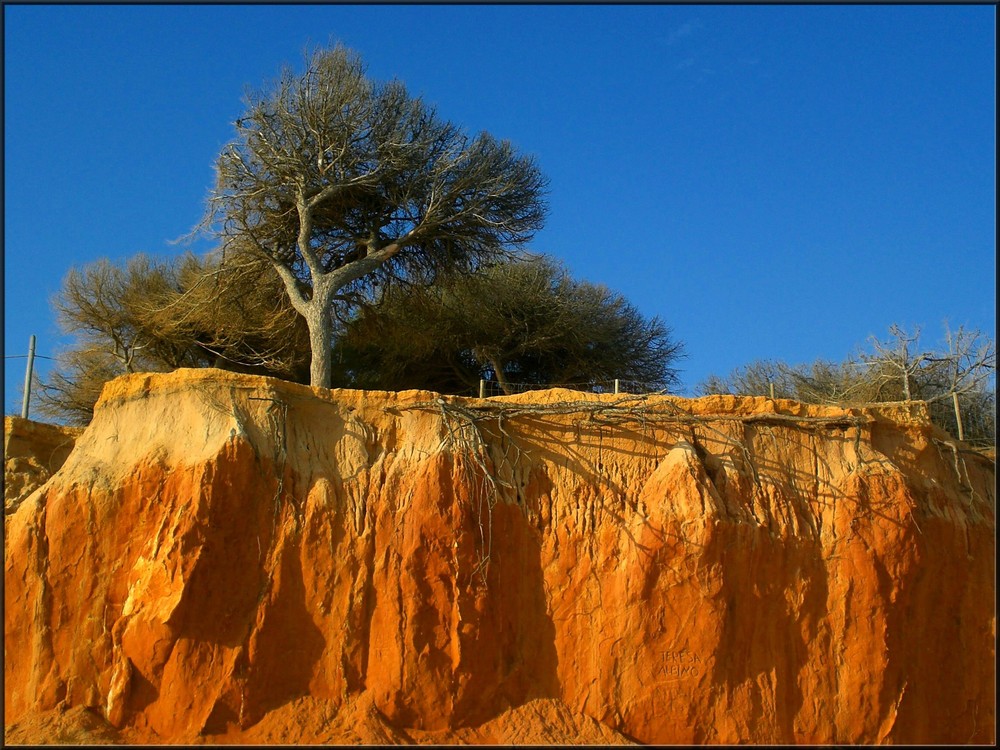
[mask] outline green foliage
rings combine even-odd
[[[563,268],[548,258],[540,256],[496,265],[476,275],[449,275],[434,285],[394,285],[387,288],[378,305],[366,308],[348,322],[335,348],[336,380],[359,387],[388,389],[423,388],[449,393],[473,392],[480,379],[494,380],[507,392],[511,383],[585,385],[617,378],[643,382],[651,389],[664,389],[677,384],[676,362],[682,355],[682,345],[671,340],[669,329],[656,318],[646,320],[626,299],[602,286],[573,280]]]
[[[657,318],[647,320],[621,296],[599,285],[575,281],[553,260],[539,257],[490,267],[477,275],[449,274],[435,283],[389,284],[378,301],[345,310],[355,310],[341,324],[334,351],[336,386],[387,389],[425,388],[447,393],[474,392],[481,378],[517,383],[586,385],[616,378],[643,382],[651,389],[664,389],[677,384],[675,365],[683,350]],[[273,267],[250,254],[235,252],[198,258],[188,254],[166,262],[139,255],[118,266],[104,260],[70,272],[55,303],[63,326],[77,338],[39,390],[41,413],[64,422],[87,423],[105,382],[127,372],[172,370],[181,367],[218,367],[308,382],[309,338],[303,319],[295,312]]]

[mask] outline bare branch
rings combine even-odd
[[[317,50],[307,58],[305,72],[298,75],[286,69],[273,85],[247,95],[245,114],[236,122],[237,138],[223,150],[217,162],[217,185],[209,201],[209,222],[226,241],[237,239],[274,264],[295,306],[311,326],[328,326],[333,296],[373,282],[375,273],[382,279],[424,275],[448,268],[471,268],[507,256],[511,249],[528,242],[544,221],[544,179],[531,158],[517,155],[511,145],[483,133],[472,140],[396,82],[370,82],[357,55],[339,46],[331,50]],[[329,386],[329,352],[313,351],[313,383]],[[314,341],[322,341],[330,332],[314,331]]]

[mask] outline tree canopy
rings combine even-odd
[[[332,304],[388,278],[431,279],[442,270],[462,270],[499,259],[529,241],[543,224],[545,180],[531,157],[519,155],[511,144],[483,132],[473,138],[446,120],[397,81],[377,82],[368,79],[359,56],[339,45],[309,54],[304,74],[286,68],[274,84],[247,95],[245,112],[236,122],[237,137],[220,153],[208,220],[227,245],[235,243],[271,263],[284,283],[292,307],[304,317],[310,333],[312,385],[327,387],[331,385]]]
[[[202,259],[190,254],[167,260],[158,260],[139,254],[119,266],[105,259],[69,272],[53,302],[62,330],[75,335],[75,342],[58,357],[59,365],[39,388],[40,411],[48,416],[77,423],[88,423],[104,382],[128,372],[168,371],[181,367],[220,367],[302,381],[308,376],[308,339],[304,323],[291,307],[282,284],[269,265],[237,251],[224,256],[217,251]]]
[[[473,274],[446,274],[435,283],[391,284],[340,319],[333,353],[333,384],[339,387],[394,389],[425,388],[447,393],[475,393],[481,377],[507,389],[509,382],[587,386],[616,379],[641,382],[646,389],[668,388],[677,383],[676,363],[684,353],[658,318],[646,319],[623,297],[601,286],[573,280],[559,263],[539,255],[531,259],[498,264]],[[138,255],[119,265],[103,260],[69,272],[55,301],[63,327],[77,336],[73,345],[59,356],[60,364],[40,386],[41,411],[50,417],[86,424],[105,382],[129,371],[169,371],[179,367],[220,367],[308,383],[310,351],[305,323],[293,308],[271,263],[232,252],[198,258],[188,254],[164,261]]]
[[[600,285],[573,280],[562,266],[543,255],[528,259],[498,264],[476,275],[448,275],[435,284],[396,285],[389,287],[378,304],[364,309],[347,323],[336,345],[338,379],[363,388],[421,388],[454,393],[473,391],[481,378],[493,381],[505,392],[510,392],[510,383],[553,384],[582,386],[619,379],[641,382],[647,390],[665,389],[677,384],[676,362],[683,356],[682,344],[671,340],[669,329],[657,318],[647,320],[623,297]]]

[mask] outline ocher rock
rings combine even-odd
[[[135,742],[604,742],[688,743],[992,743],[995,739],[995,470],[993,462],[963,448],[931,425],[921,403],[848,410],[760,398],[633,398],[555,390],[480,401],[419,392],[324,391],[251,376],[184,370],[170,374],[128,376],[108,384],[91,423],[60,470],[9,518],[5,554],[5,708],[7,725],[22,728],[47,712],[86,708]]]
[[[83,431],[79,428],[45,424],[14,416],[4,416],[4,482],[5,516],[13,513],[22,500],[43,484],[62,466],[72,449],[76,439]]]

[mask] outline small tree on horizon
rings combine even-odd
[[[543,224],[545,180],[531,157],[518,155],[511,144],[483,132],[472,138],[409,93],[399,81],[380,83],[369,80],[359,56],[339,45],[331,50],[318,50],[307,56],[305,72],[298,76],[287,67],[271,87],[246,95],[246,112],[236,122],[237,138],[224,148],[216,164],[217,178],[206,220],[227,243],[236,243],[267,259],[280,275],[294,309],[306,320],[311,348],[310,380],[313,386],[331,387],[332,305],[386,278],[403,278],[418,273],[431,280],[442,269],[469,269],[506,256],[529,241]]]
[[[910,333],[896,323],[889,326],[890,337],[884,342],[874,336],[869,336],[869,342],[875,353],[861,353],[861,361],[871,368],[870,378],[882,382],[899,384],[902,389],[902,400],[909,401],[919,394],[921,380],[919,376],[934,359],[933,354],[927,350],[919,351],[920,341],[921,328],[917,327]]]
[[[927,402],[932,421],[958,438],[984,442],[995,441],[995,387],[996,355],[994,338],[976,329],[967,330],[963,325],[953,332],[945,321],[944,347],[927,349],[920,345],[920,328],[911,332],[896,324],[889,326],[889,337],[883,341],[871,335],[867,340],[873,351],[859,351],[840,364],[818,360],[810,364],[791,366],[782,362],[756,361],[734,370],[725,378],[711,374],[698,388],[703,394],[767,395],[770,384],[775,386],[776,395],[811,403],[859,404],[917,400]]]

